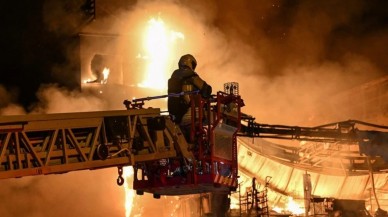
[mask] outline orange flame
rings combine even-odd
[[[102,75],[103,73],[103,80],[101,82],[102,84],[106,84],[108,80],[109,72],[110,74],[110,69],[106,67],[103,69]]]
[[[167,77],[166,75],[169,69],[169,59],[173,56],[173,52],[172,48],[178,39],[184,39],[184,35],[182,33],[174,31],[168,29],[167,25],[159,18],[157,19],[153,18],[147,23],[149,24],[146,33],[144,40],[144,46],[146,50],[147,54],[145,55],[139,55],[137,56],[148,60],[149,62],[147,69],[145,80],[139,84],[140,87],[144,87],[162,90],[167,88]]]

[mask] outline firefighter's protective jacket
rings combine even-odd
[[[203,98],[209,98],[211,95],[212,87],[205,82],[205,81],[201,79],[197,73],[187,67],[188,68],[184,68],[178,69],[174,71],[171,77],[168,81],[168,92],[169,94],[173,93],[177,93],[193,91],[198,90]],[[168,99],[168,110],[170,114],[174,117],[174,123],[180,123],[184,114],[187,112],[190,106],[190,99],[189,95],[183,95],[179,96],[170,96]]]

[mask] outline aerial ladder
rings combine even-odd
[[[143,108],[145,102],[149,97],[131,101],[125,101],[126,110],[47,114],[38,114],[7,116],[0,116],[0,179],[18,178],[27,176],[57,174],[80,170],[90,170],[114,167],[118,168],[117,185],[124,184],[123,166],[133,166],[135,172],[133,186],[138,194],[152,193],[156,199],[163,195],[179,195],[217,191],[222,192],[229,192],[235,189],[237,178],[237,154],[235,133],[239,130],[237,126],[232,127],[222,123],[225,117],[220,114],[222,104],[241,97],[220,92],[211,103],[215,110],[212,122],[208,122],[206,126],[199,128],[202,123],[196,124],[190,134],[191,142],[186,138],[179,126],[174,123],[169,115],[164,114],[159,108]],[[212,136],[222,136],[220,142],[210,142]],[[222,147],[223,152],[214,154],[215,145]],[[238,116],[229,116],[235,123],[239,123]],[[221,169],[230,171],[226,174],[220,174]],[[210,102],[202,99],[202,106]],[[195,92],[191,97],[201,97]],[[194,139],[197,145],[193,145]],[[215,134],[210,135],[210,131]]]
[[[313,127],[304,127],[280,125],[273,125],[256,123],[254,117],[242,113],[241,109],[245,104],[238,92],[238,84],[233,82],[225,85],[225,91],[220,91],[209,99],[204,99],[196,92],[178,93],[173,96],[189,94],[192,99],[197,98],[199,105],[192,104],[192,122],[188,133],[173,121],[173,117],[157,108],[145,108],[145,101],[167,97],[172,95],[157,96],[124,101],[127,110],[103,111],[71,113],[0,116],[0,179],[6,179],[37,175],[59,174],[80,170],[89,170],[113,167],[118,167],[117,185],[124,184],[123,167],[131,165],[134,169],[133,187],[137,194],[152,193],[156,199],[163,195],[180,195],[213,192],[227,194],[236,190],[238,181],[237,137],[254,137],[304,141],[358,143],[361,154],[369,156],[381,156],[388,162],[388,127],[352,120]],[[359,129],[358,125],[367,128],[367,130]]]

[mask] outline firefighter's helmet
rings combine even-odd
[[[197,63],[196,59],[190,54],[185,54],[187,55],[183,55],[180,59],[178,64],[179,68],[189,67],[190,69],[195,70]]]

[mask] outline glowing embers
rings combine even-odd
[[[171,72],[171,64],[173,60],[175,61],[174,49],[178,40],[180,39],[184,39],[184,35],[182,33],[174,31],[169,29],[162,19],[158,18],[158,19],[153,18],[148,21],[148,27],[146,30],[144,38],[144,44],[145,54],[143,55],[138,54],[137,58],[141,58],[146,60],[147,62],[146,70],[144,80],[137,86],[156,89],[166,89],[167,85],[167,77]]]

